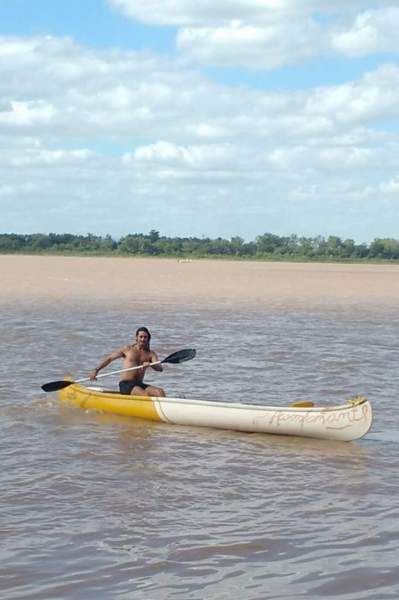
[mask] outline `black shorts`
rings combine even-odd
[[[126,395],[130,395],[132,390],[136,385],[144,390],[149,386],[141,381],[125,380],[123,380],[119,382],[119,387],[120,393]]]

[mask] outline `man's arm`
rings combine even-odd
[[[151,364],[152,363],[156,362],[159,360],[157,354],[153,351],[150,353],[152,354],[151,361],[150,366],[155,370],[161,372],[163,371],[163,367],[162,364]]]
[[[91,380],[95,380],[97,376],[98,372],[107,366],[112,362],[117,359],[122,358],[125,356],[125,349],[121,349],[119,350],[114,352],[106,356],[94,370],[90,372],[89,376]]]

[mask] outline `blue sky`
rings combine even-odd
[[[158,52],[170,52],[174,50],[174,34],[175,28],[155,27],[144,26],[127,19],[108,4],[106,0],[40,0],[0,0],[0,12],[1,34],[6,35],[23,35],[27,36],[36,35],[71,36],[79,43],[93,47],[118,47],[126,49],[136,49],[149,48]]]
[[[1,232],[64,232],[121,235],[155,229],[166,235],[256,238],[261,233],[338,236],[367,242],[377,237],[399,237],[399,190],[398,147],[399,79],[398,46],[399,8],[393,1],[325,0],[322,5],[314,0],[219,0],[217,4],[187,0],[0,0],[0,184]]]

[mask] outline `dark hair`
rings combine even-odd
[[[151,334],[147,327],[143,326],[141,327],[139,327],[136,332],[136,339],[139,333],[139,332],[143,332],[147,334],[148,336],[148,344],[146,345],[146,349],[149,349],[150,346]]]

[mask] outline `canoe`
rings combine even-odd
[[[331,440],[350,441],[362,438],[369,430],[372,423],[372,407],[365,397],[359,396],[337,406],[314,406],[312,402],[299,402],[286,407],[216,401],[196,400],[181,398],[164,398],[129,396],[96,387],[87,387],[77,384],[72,384],[58,392],[60,400],[83,409],[99,411],[177,425],[208,427],[255,433],[261,433],[307,437]]]

